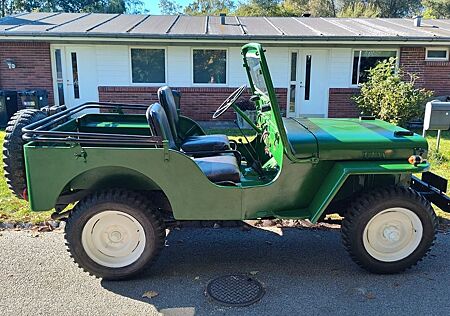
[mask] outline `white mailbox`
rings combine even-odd
[[[439,151],[441,135],[441,130],[450,130],[450,102],[444,102],[435,100],[430,102],[426,104],[424,121],[423,134],[424,138],[427,130],[438,130],[437,136],[436,151]]]
[[[424,130],[448,130],[450,127],[450,102],[432,101],[426,104],[425,112],[424,125]]]

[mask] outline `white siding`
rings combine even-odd
[[[131,46],[123,45],[98,45],[96,48],[97,72],[98,80],[99,85],[108,86],[123,86],[131,85],[131,75],[129,50]],[[192,81],[192,48],[200,47],[202,46],[170,46],[166,48],[167,50],[167,76],[166,80],[167,84],[176,87],[188,87],[193,86]],[[349,48],[335,48],[330,49],[329,74],[330,87],[349,87],[351,83],[351,54],[352,50]],[[287,88],[289,83],[289,74],[290,70],[289,59],[289,48],[285,47],[268,47],[266,55],[274,86],[277,88]],[[240,53],[240,47],[228,47],[227,72],[227,86],[234,87],[247,83],[246,74],[242,66],[242,57]]]
[[[167,84],[173,87],[187,87],[191,86],[192,82],[192,70],[190,65],[191,63],[191,47],[175,46],[169,46],[167,50],[167,79],[166,77]]]
[[[91,56],[95,62],[95,66],[96,74],[99,86],[132,86],[131,77],[130,47],[135,46],[123,45],[95,45]],[[166,83],[174,87],[188,87],[197,86],[192,84],[192,48],[205,48],[200,46],[172,46],[166,47],[167,69],[166,76]],[[328,70],[329,70],[327,79],[329,83],[328,87],[339,88],[351,87],[351,78],[352,48],[329,48]],[[290,71],[289,56],[289,47],[267,47],[266,55],[274,86],[277,88],[287,88],[289,84],[289,75]],[[233,87],[237,87],[247,83],[247,79],[246,74],[242,66],[242,57],[240,53],[240,47],[228,47],[227,73],[227,82],[226,86]],[[302,48],[294,48],[297,50],[302,50]],[[207,85],[213,87],[215,85]]]
[[[243,61],[241,53],[240,47],[232,47],[228,49],[228,62],[227,60],[228,66],[228,85],[231,87],[237,87],[248,83],[247,75],[243,66]]]
[[[270,73],[272,78],[273,84],[275,88],[287,88],[289,83],[289,73],[290,69],[289,60],[289,49],[285,47],[268,47],[266,51],[266,57]]]
[[[329,87],[334,88],[346,88],[351,86],[352,56],[352,48],[332,48],[330,53],[329,72],[330,77]]]
[[[117,45],[102,46],[98,45],[96,48],[97,70],[98,82],[99,86],[125,86],[130,84],[130,70],[129,47],[124,45],[119,46]]]

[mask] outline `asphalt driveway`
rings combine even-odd
[[[450,233],[440,233],[431,255],[416,267],[403,274],[386,276],[369,274],[357,267],[349,258],[341,245],[339,231],[283,229],[283,236],[267,231],[255,229],[244,231],[237,228],[221,229],[188,229],[176,230],[171,233],[162,255],[151,271],[137,279],[119,282],[102,281],[89,276],[74,265],[65,250],[62,232],[41,233],[36,238],[29,232],[3,231],[0,237],[0,315],[156,315],[160,313],[167,315],[296,315],[302,314],[389,315],[448,315],[450,311]],[[265,285],[266,293],[260,302],[246,308],[229,308],[212,303],[204,294],[206,284],[211,278],[232,273],[251,273]],[[141,297],[145,291],[154,291],[159,295],[151,299]]]

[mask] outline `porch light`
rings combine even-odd
[[[14,69],[16,68],[16,64],[14,60],[12,59],[6,59],[5,62],[8,67],[8,69]]]

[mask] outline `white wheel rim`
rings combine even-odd
[[[423,228],[421,220],[415,213],[408,209],[402,208],[389,208],[377,214],[369,221],[364,230],[363,239],[364,246],[369,255],[380,261],[387,262],[393,262],[401,260],[407,257],[415,251],[421,242],[423,234]]]
[[[104,211],[95,215],[88,220],[82,231],[82,245],[87,255],[95,262],[103,266],[113,268],[119,268],[127,266],[138,260],[142,254],[144,250],[146,242],[145,232],[141,224],[133,217],[126,213],[118,211]]]

